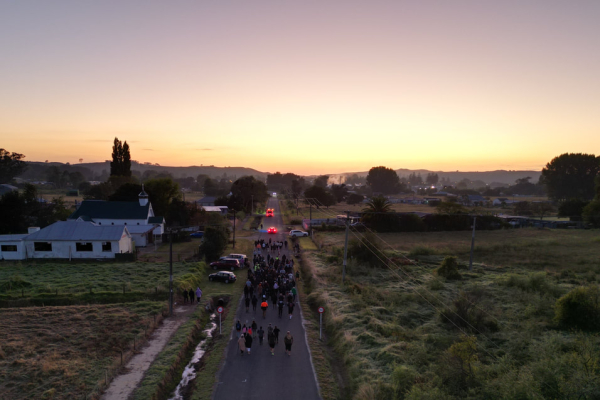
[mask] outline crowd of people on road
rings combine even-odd
[[[254,314],[256,314],[257,306],[261,307],[263,319],[266,319],[266,314],[269,308],[278,310],[278,318],[283,318],[283,311],[287,306],[288,318],[292,319],[296,304],[297,292],[296,284],[299,274],[294,274],[294,260],[285,254],[288,246],[287,240],[276,241],[260,239],[255,241],[252,262],[252,267],[248,268],[246,282],[244,286],[244,298],[246,313],[250,313],[250,305]],[[265,331],[262,326],[258,326],[254,318],[251,325],[242,324],[238,319],[235,328],[238,339],[237,343],[241,354],[251,354],[252,345],[256,337],[261,347],[266,335],[266,340],[272,356],[279,341],[280,330],[276,325],[268,324]],[[293,340],[291,332],[287,331],[284,340],[286,354],[291,355]]]

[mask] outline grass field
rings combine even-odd
[[[600,344],[598,336],[559,329],[554,322],[554,304],[558,298],[578,285],[597,285],[600,278],[600,231],[523,229],[477,232],[474,270],[467,271],[470,241],[470,232],[458,232],[379,235],[392,246],[387,255],[398,262],[390,268],[363,266],[355,260],[349,260],[347,280],[342,284],[339,250],[343,244],[343,233],[318,233],[315,240],[323,245],[327,252],[310,251],[305,253],[311,289],[308,301],[312,308],[324,304],[326,308],[325,322],[328,345],[347,369],[349,387],[343,396],[357,400],[397,399],[592,398],[600,391]],[[435,270],[445,255],[455,255],[459,259],[461,279],[449,281],[436,275]],[[401,253],[419,261],[417,265],[405,265]]]
[[[0,309],[0,397],[8,399],[79,399],[93,392],[98,382],[103,381],[105,369],[117,365],[120,361],[120,350],[130,351],[135,337],[139,340],[143,337],[145,329],[153,324],[155,314],[160,313],[166,304],[157,302],[138,302],[126,305],[118,304],[114,305]]]
[[[169,278],[169,263],[46,263],[25,262],[21,263],[0,263],[0,294],[4,294],[21,296],[22,290],[25,296],[41,293],[72,293],[108,291],[114,292],[149,291],[168,288]],[[199,264],[195,262],[175,262],[173,268],[175,282],[189,282],[195,285],[197,281]]]

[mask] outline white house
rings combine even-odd
[[[27,234],[15,234],[11,235],[0,235],[0,260],[20,260],[25,259],[25,246],[23,240],[23,238],[27,236]]]
[[[219,213],[224,216],[226,216],[228,212],[228,207],[226,206],[202,206],[202,209],[207,212],[215,212]]]
[[[91,222],[81,221],[59,221],[43,229],[33,228],[33,233],[20,235],[0,235],[0,246],[2,258],[8,260],[37,259],[41,258],[56,259],[98,259],[103,258],[108,259],[115,258],[115,253],[129,253],[133,251],[133,246],[131,236],[125,226],[98,226]]]
[[[156,240],[160,240],[164,227],[164,218],[155,216],[146,192],[142,189],[138,202],[110,201],[92,200],[84,200],[79,207],[67,220],[71,220],[90,221],[99,226],[126,226],[134,241],[136,247],[144,247]]]

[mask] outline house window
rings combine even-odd
[[[98,222],[98,225],[101,225],[101,222]]]
[[[112,250],[112,246],[111,242],[103,242],[102,245],[102,251],[105,252],[111,252]]]
[[[79,252],[92,252],[93,250],[93,246],[91,242],[84,243],[80,242],[76,243],[76,251]]]
[[[111,225],[114,225],[114,222],[111,222]]]
[[[16,252],[17,250],[17,245],[2,245],[1,247],[1,251],[4,252]]]
[[[34,242],[34,250],[40,252],[51,252],[52,250],[52,243],[50,242]]]
[[[124,224],[125,225],[127,225],[126,221]]]
[[[137,224],[138,225],[140,225],[139,221]]]

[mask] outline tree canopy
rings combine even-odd
[[[307,199],[312,199],[316,200],[317,207],[320,205],[327,207],[327,208],[332,205],[336,204],[336,200],[332,193],[325,188],[317,185],[314,185],[305,190],[304,194]]]
[[[25,156],[22,154],[16,153],[12,153],[0,147],[0,183],[9,183],[14,177],[18,176],[26,170],[27,164],[22,160]]]
[[[542,171],[540,182],[546,185],[549,197],[555,200],[579,199],[586,200],[591,200],[595,195],[594,180],[600,171],[600,158],[592,154],[574,153],[566,153],[552,159]]]
[[[124,144],[115,137],[113,144],[112,161],[110,164],[111,168],[110,175],[113,176],[118,176],[131,177],[131,159],[129,146],[125,140]]]
[[[250,213],[255,204],[265,204],[269,196],[267,192],[267,188],[266,184],[258,180],[252,176],[245,176],[238,179],[232,184],[231,189],[232,194],[229,200],[230,201],[229,206],[237,211],[243,211],[247,213]]]
[[[366,181],[373,191],[385,194],[394,194],[400,192],[402,188],[399,177],[393,169],[381,166],[371,168],[366,178]]]

